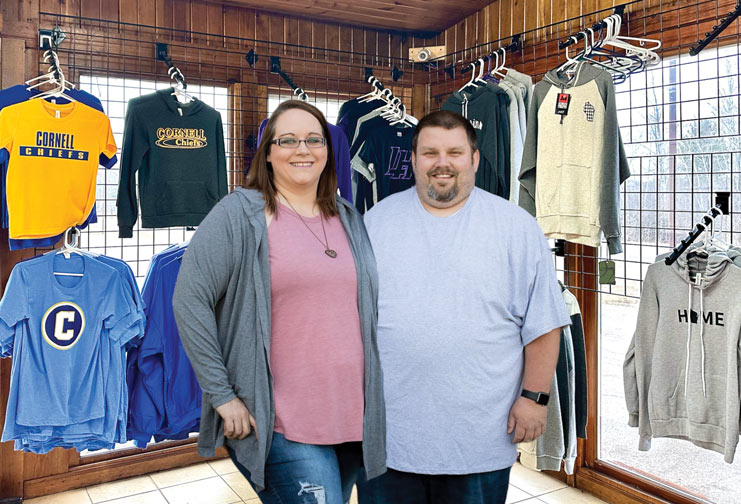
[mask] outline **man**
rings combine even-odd
[[[379,267],[379,313],[378,342],[383,370],[387,420],[387,474],[359,485],[360,504],[408,504],[427,503],[488,504],[505,502],[510,468],[516,459],[516,443],[536,439],[544,431],[546,416],[545,395],[549,392],[558,356],[561,327],[570,324],[547,242],[535,220],[525,211],[503,199],[473,186],[479,161],[475,131],[468,121],[454,112],[442,111],[427,115],[419,122],[413,138],[413,168],[417,187],[385,198],[366,214],[365,221]]]

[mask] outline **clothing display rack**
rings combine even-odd
[[[302,88],[295,84],[291,78],[281,69],[280,57],[272,56],[271,59],[271,67],[270,72],[278,75],[290,86],[293,91],[295,96],[304,101],[308,101],[308,96]]]
[[[673,264],[690,246],[699,236],[711,226],[716,218],[724,214],[721,210],[721,204],[719,203],[708,210],[708,211],[684,239],[675,247],[670,255],[665,258],[665,263],[669,265]]]
[[[698,54],[723,31],[741,15],[741,0],[738,0],[734,10],[728,13],[718,24],[713,26],[713,30],[710,32],[706,32],[705,38],[699,40],[697,44],[688,51],[691,56],[695,56]]]
[[[560,42],[559,41],[558,49],[564,49],[575,44],[580,40],[587,36],[586,30],[582,30],[575,34]],[[613,11],[613,15],[623,16],[627,4],[623,4],[615,7]],[[603,20],[595,24],[590,28],[594,31],[607,28],[607,22]]]

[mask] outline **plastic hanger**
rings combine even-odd
[[[473,84],[476,77],[476,69],[477,71],[476,64],[473,62],[468,65],[471,66],[472,72],[471,78],[470,79],[467,83],[458,90],[459,93],[461,93],[467,88]]]

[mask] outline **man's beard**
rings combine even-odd
[[[456,179],[455,183],[448,189],[444,192],[438,192],[435,188],[432,182],[428,184],[427,191],[428,196],[433,200],[442,203],[447,203],[455,199],[459,192],[459,188]],[[448,174],[451,174],[455,180],[456,175],[448,170],[440,170],[434,169],[428,173],[428,176],[431,180],[435,175]]]

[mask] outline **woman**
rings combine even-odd
[[[377,272],[372,251],[360,214],[337,194],[336,172],[327,122],[319,110],[301,101],[286,101],[272,114],[244,185],[218,203],[200,225],[185,254],[172,302],[180,334],[204,394],[198,453],[213,457],[215,448],[224,444],[234,462],[265,503],[348,502],[355,480],[363,468],[370,479],[385,472],[385,417],[381,372],[376,341]]]

